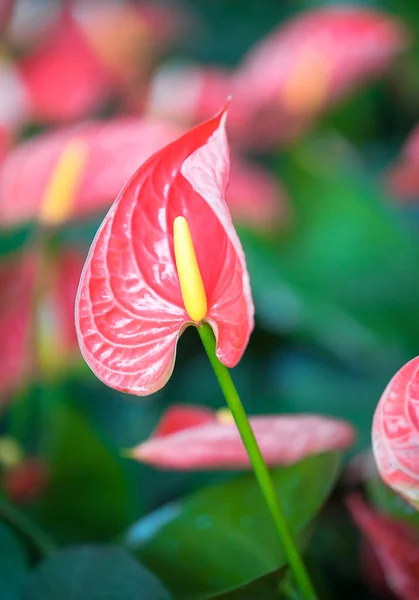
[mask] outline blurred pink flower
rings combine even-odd
[[[402,496],[415,507],[419,508],[419,361],[419,356],[403,366],[392,379],[386,388],[377,406],[374,416],[372,430],[373,451],[379,472],[385,483]]]
[[[401,600],[417,600],[419,585],[419,541],[418,532],[406,525],[397,522],[384,515],[378,513],[368,506],[359,494],[354,494],[348,498],[347,503],[350,512],[355,522],[370,544],[373,551],[380,564],[386,582],[390,590]]]
[[[292,134],[301,125],[308,123],[332,103],[383,73],[395,56],[405,48],[408,38],[400,23],[391,17],[369,9],[351,6],[338,6],[317,9],[298,15],[283,25],[249,51],[235,74],[234,92],[247,107],[248,119],[244,121],[243,128],[254,126],[256,136],[261,129],[267,137],[269,133],[268,124],[270,122],[272,139]],[[281,127],[285,128],[281,136]]]
[[[215,413],[204,407],[177,405],[168,409],[151,438],[129,451],[133,458],[157,467],[184,470],[227,469],[241,469],[250,468],[249,460],[237,428],[231,416],[222,411]],[[355,436],[353,428],[344,421],[316,415],[269,415],[250,417],[250,422],[260,448],[265,459],[270,466],[284,465],[296,462],[307,456],[322,452],[347,449],[352,443]]]
[[[49,372],[70,364],[72,360],[80,357],[74,323],[74,305],[79,280],[84,260],[84,253],[74,250],[68,250],[48,260],[47,267],[42,267],[42,280],[40,286],[38,281],[40,264],[38,255],[28,253],[5,260],[0,264],[0,285],[2,292],[0,307],[0,325],[2,333],[2,343],[0,347],[0,396],[3,400],[15,389],[24,384],[36,364]],[[37,313],[34,309],[35,295],[38,295]],[[36,342],[36,348],[31,347],[32,342]],[[36,357],[31,352],[37,352]]]
[[[388,187],[391,193],[399,199],[405,201],[414,200],[419,198],[419,125],[413,129],[402,150],[400,159],[389,170],[386,177]]]
[[[27,255],[23,260],[20,256],[4,260],[0,265],[0,287],[1,291],[0,310],[0,327],[2,334],[2,342],[0,346],[0,400],[4,401],[6,395],[10,392],[24,380],[30,369],[30,358],[26,351],[32,314],[30,299],[32,295],[36,271],[36,257]]]
[[[95,110],[104,104],[110,93],[111,79],[109,74],[103,67],[81,31],[70,15],[65,12],[47,37],[26,56],[22,57],[17,66],[28,96],[30,104],[31,116],[37,120],[46,121],[76,120]]]
[[[115,198],[140,165],[162,146],[174,140],[184,132],[182,128],[152,118],[132,119],[119,119],[103,122],[91,122],[39,135],[13,149],[0,167],[0,225],[4,227],[27,221],[38,219],[48,183],[60,156],[71,142],[80,141],[85,147],[87,156],[81,179],[67,215],[67,219],[81,218],[108,209]],[[279,183],[263,168],[233,156],[230,184],[227,193],[227,201],[235,219],[239,222],[258,227],[267,228],[274,226],[287,214],[287,198]]]
[[[316,9],[297,15],[252,47],[236,70],[229,73],[218,68],[182,65],[165,67],[158,72],[152,82],[148,109],[151,113],[169,117],[190,124],[211,115],[220,103],[220,99],[231,93],[233,98],[229,123],[229,133],[234,144],[263,149],[278,143],[284,143],[297,136],[333,103],[382,74],[392,61],[407,45],[407,35],[400,23],[390,16],[362,7],[341,6]]]
[[[158,7],[150,4],[138,5],[132,3],[76,1],[65,5],[45,29],[43,37],[35,39],[34,43],[18,61],[17,68],[29,99],[31,119],[47,122],[74,121],[89,115],[104,106],[111,99],[125,94],[128,85],[145,85],[160,49],[178,30],[180,21],[172,8]]]

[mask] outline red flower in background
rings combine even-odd
[[[44,490],[48,482],[48,471],[45,463],[37,458],[28,458],[18,465],[5,471],[2,477],[3,486],[7,497],[13,502],[19,505],[25,505],[37,499]]]
[[[297,16],[283,25],[251,50],[240,65],[235,75],[234,90],[248,104],[247,109],[254,128],[254,138],[260,133],[274,140],[292,134],[338,99],[348,94],[360,85],[380,75],[406,46],[406,34],[399,22],[388,16],[372,10],[349,6],[339,6],[314,10]],[[273,121],[277,126],[272,128]]]
[[[151,438],[142,443],[131,451],[131,456],[140,461],[162,468],[185,470],[216,469],[237,469],[250,468],[249,460],[238,430],[231,416],[222,411],[217,413],[203,407],[180,405],[170,407],[163,416]],[[270,466],[284,465],[296,462],[307,456],[322,452],[346,449],[354,442],[354,429],[345,421],[314,415],[268,415],[250,417],[250,423],[264,458]]]
[[[165,68],[158,72],[152,84],[148,110],[163,116],[167,115],[187,123],[209,117],[220,103],[220,97],[231,94],[236,99],[231,111],[229,129],[234,143],[261,149],[279,142],[285,142],[299,134],[322,112],[337,100],[349,94],[356,88],[382,74],[392,61],[406,46],[407,38],[405,31],[398,21],[387,15],[361,7],[342,6],[317,9],[297,15],[251,48],[236,70],[229,74],[218,69],[190,66]]]
[[[374,416],[372,431],[372,438],[374,455],[380,475],[387,484],[418,509],[419,503],[419,356],[406,364],[395,375],[386,388],[377,406]]]
[[[18,15],[12,19],[6,35],[10,44],[24,45],[15,65],[19,85],[25,92],[27,105],[21,115],[20,121],[31,119],[47,122],[74,121],[99,109],[113,98],[125,95],[128,86],[145,87],[151,70],[161,49],[180,30],[181,20],[172,8],[142,4],[110,2],[104,3],[84,1],[52,6],[49,11],[37,10],[31,16],[28,23],[22,22]],[[22,12],[27,13],[28,6]]]
[[[417,532],[405,525],[397,522],[384,515],[377,513],[366,504],[360,495],[353,495],[347,500],[348,507],[355,522],[370,544],[374,553],[380,564],[384,577],[389,588],[400,600],[416,600],[418,596],[419,582],[419,540]]]
[[[36,267],[36,257],[28,256],[22,260],[21,257],[14,257],[0,264],[0,287],[1,291],[0,310],[0,323],[2,339],[0,346],[0,400],[21,382],[28,373],[30,366],[29,362],[30,358],[26,351],[32,314],[31,307],[31,297],[35,281]]]
[[[184,132],[180,127],[150,118],[136,119],[120,118],[104,122],[91,122],[36,136],[21,144],[11,151],[0,168],[0,225],[4,227],[41,218],[45,194],[52,173],[63,154],[70,145],[75,143],[80,147],[84,157],[79,180],[70,202],[63,217],[64,221],[91,215],[98,211],[107,210],[124,185],[142,163],[158,149],[179,137]],[[230,183],[227,193],[227,201],[235,219],[239,222],[262,227],[271,227],[284,217],[287,211],[286,194],[266,170],[234,156]]]
[[[405,201],[414,200],[419,197],[419,126],[416,126],[408,138],[402,150],[401,156],[397,163],[390,169],[387,175],[387,184],[391,192],[398,198]]]
[[[36,359],[43,369],[51,371],[80,357],[74,323],[74,304],[79,280],[85,256],[79,250],[66,251],[50,260],[45,271],[47,275],[41,282],[36,315],[34,308],[35,293],[37,294],[38,281],[39,257],[33,254],[13,257],[0,263],[0,285],[2,292],[0,311],[0,323],[2,334],[2,343],[0,347],[0,397],[3,399],[15,389],[24,383],[31,373]],[[37,359],[31,353],[32,337],[36,329]]]
[[[47,121],[74,120],[82,117],[103,105],[110,94],[111,83],[109,74],[105,71],[78,27],[68,14],[64,14],[41,45],[19,61],[18,68],[21,79],[29,97],[31,116],[37,120]]]
[[[84,268],[76,304],[76,322],[81,350],[87,363],[103,382],[119,390],[141,395],[151,394],[164,386],[172,372],[177,341],[185,327],[205,319],[213,328],[217,341],[217,357],[227,366],[232,367],[241,359],[253,327],[253,305],[244,254],[230,217],[224,197],[229,175],[229,158],[225,127],[226,111],[190,131],[152,156],[135,174],[119,195],[97,233]]]

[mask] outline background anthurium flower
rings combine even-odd
[[[38,120],[47,121],[73,120],[84,116],[104,104],[110,94],[111,84],[110,74],[105,70],[79,28],[67,11],[61,18],[59,23],[39,46],[18,62],[18,71],[29,98],[32,117]]]
[[[107,210],[121,189],[142,163],[161,147],[178,138],[185,131],[180,127],[152,118],[121,118],[104,122],[91,122],[36,136],[18,146],[9,153],[0,169],[0,226],[4,227],[40,218],[45,191],[59,159],[70,143],[77,142],[85,148],[85,159],[82,173],[64,221],[90,215],[97,211]],[[286,215],[288,204],[286,194],[278,183],[264,168],[234,156],[229,186],[227,190],[227,201],[234,218],[239,222],[263,228],[271,227]]]
[[[186,470],[215,469],[235,469],[250,468],[249,458],[244,447],[238,430],[231,416],[222,411],[217,413],[201,407],[179,405],[169,408],[150,439],[140,444],[131,451],[132,458],[162,468]],[[346,449],[351,445],[355,437],[353,428],[344,421],[316,415],[268,415],[250,417],[250,422],[263,456],[270,466],[290,464],[310,455],[322,452]]]
[[[239,66],[232,83],[232,93],[245,101],[248,114],[243,110],[243,135],[247,136],[253,132],[252,141],[262,134],[266,139],[283,140],[293,135],[334,101],[349,93],[356,87],[380,75],[390,63],[393,58],[406,47],[406,33],[400,24],[390,16],[368,9],[350,6],[340,6],[317,9],[298,15],[252,48]],[[272,128],[272,123],[282,126]],[[252,125],[249,132],[249,118]],[[251,94],[243,92],[252,90]]]
[[[375,411],[372,430],[373,451],[380,475],[387,484],[417,508],[419,507],[419,424],[418,417],[419,395],[419,356],[410,361],[400,369],[392,379],[383,393]]]
[[[405,200],[416,200],[419,196],[419,126],[416,126],[409,136],[402,150],[401,156],[397,163],[390,168],[387,174],[387,183],[390,190],[398,199]]]
[[[416,600],[418,596],[419,582],[419,540],[416,532],[404,524],[399,523],[382,514],[377,513],[367,505],[360,495],[354,494],[348,498],[347,504],[350,512],[355,522],[370,544],[375,556],[379,562],[388,587],[400,600]]]
[[[0,323],[2,339],[0,346],[0,401],[3,401],[8,392],[10,392],[27,373],[29,366],[28,362],[29,358],[26,349],[27,339],[32,315],[30,299],[35,281],[36,269],[36,257],[30,256],[23,259],[19,256],[0,264],[0,287],[1,291],[0,308]]]
[[[235,366],[243,354],[253,327],[254,310],[244,254],[231,220],[224,196],[229,174],[229,155],[225,129],[226,109],[213,119],[196,127],[152,156],[135,174],[118,197],[98,231],[89,253],[80,284],[76,306],[76,326],[83,356],[96,375],[105,383],[119,390],[139,395],[151,394],[164,386],[172,372],[178,338],[187,325],[196,323],[188,314],[181,291],[174,253],[173,233],[174,221],[179,216],[184,217],[188,223],[206,298],[206,309],[200,318],[210,322],[217,340],[217,357],[228,367]]]
[[[12,258],[0,264],[0,285],[2,292],[0,307],[0,323],[2,334],[2,343],[0,347],[0,399],[6,398],[7,394],[24,382],[30,374],[35,359],[44,370],[50,371],[56,368],[60,369],[72,359],[80,356],[74,324],[74,306],[77,288],[84,260],[82,253],[72,249],[59,254],[48,261],[46,279],[41,282],[37,308],[39,313],[34,315],[34,302],[38,281],[39,257],[35,254],[26,254]],[[32,355],[30,345],[33,341],[31,327],[36,327],[37,358]],[[35,318],[36,324],[32,324]]]

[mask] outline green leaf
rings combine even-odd
[[[287,569],[283,567],[248,584],[237,588],[232,591],[211,597],[215,600],[271,600],[278,597],[281,582],[283,579]]]
[[[419,298],[419,249],[417,237],[407,221],[392,207],[386,197],[359,166],[354,155],[340,139],[330,136],[309,138],[297,144],[282,162],[280,175],[288,189],[292,204],[291,226],[281,235],[269,240],[248,231],[241,232],[250,272],[258,317],[264,326],[282,333],[290,332],[315,342],[350,364],[362,364],[367,369],[380,370],[383,363],[401,364],[419,349],[419,321],[417,309]]]
[[[0,596],[1,600],[20,600],[25,582],[27,571],[27,558],[24,550],[18,538],[12,528],[0,522]]]
[[[149,600],[170,600],[170,596],[156,577],[121,548],[106,545],[77,547],[63,550],[44,561],[29,578],[23,600],[138,600],[142,598]]]
[[[49,405],[49,438],[46,442],[45,450],[50,474],[48,485],[37,506],[37,517],[46,529],[51,532],[59,539],[68,543],[77,543],[87,541],[106,541],[115,536],[135,518],[135,495],[131,487],[131,483],[125,471],[124,461],[118,456],[118,450],[105,443],[92,428],[84,416],[57,397],[58,403]]]
[[[419,512],[399,495],[397,494],[382,481],[380,477],[377,475],[368,479],[366,487],[369,498],[373,505],[380,511],[394,518],[419,527]]]
[[[178,502],[167,505],[141,520],[130,529],[125,537],[125,544],[139,556],[141,560],[161,578],[177,598],[205,597],[235,589],[276,570],[286,564],[286,557],[258,486],[252,474],[247,474],[223,484],[206,488],[197,493]],[[310,523],[329,493],[338,473],[338,455],[330,453],[311,457],[293,465],[271,471],[275,487],[293,534],[300,535]]]

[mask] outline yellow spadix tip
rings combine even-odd
[[[232,424],[234,423],[234,419],[232,414],[230,410],[229,409],[225,407],[220,409],[216,411],[216,418],[219,423],[224,424]]]
[[[207,301],[206,294],[201,274],[197,260],[189,227],[187,220],[182,215],[175,218],[173,226],[174,238],[174,250],[177,270],[183,299],[186,311],[191,319],[196,322],[201,321],[207,315]]]
[[[87,161],[88,155],[88,149],[87,144],[82,140],[76,139],[69,142],[58,159],[51,176],[47,184],[41,204],[39,219],[45,225],[57,225],[65,221],[68,217],[72,209],[72,204],[80,184]]]

